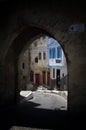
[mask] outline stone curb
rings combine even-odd
[[[27,100],[29,100],[33,98],[33,93],[30,91],[28,91],[28,93],[26,95],[22,94],[20,95],[24,98],[19,102],[21,103]],[[22,92],[23,94],[23,91]]]

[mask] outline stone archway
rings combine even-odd
[[[5,91],[5,93],[4,93],[6,97],[8,97],[8,100],[7,98],[5,99],[7,103],[7,99],[9,103],[9,104],[14,102],[17,102],[19,93],[20,92],[18,86],[18,60],[20,53],[22,53],[24,50],[28,45],[29,43],[30,45],[32,41],[38,37],[40,37],[42,35],[51,35],[48,32],[43,29],[40,29],[36,27],[32,27],[28,26],[30,27],[26,26],[28,27],[26,28],[22,31],[21,30],[20,34],[9,43],[9,47],[5,50],[6,52],[4,56],[3,65],[3,84]],[[7,86],[7,89],[5,89],[5,86]]]
[[[76,14],[71,12],[59,11],[59,10],[55,8],[57,10],[52,10],[50,9],[46,11],[44,8],[39,11],[39,8],[34,8],[30,9],[24,5],[23,9],[18,8],[19,5],[20,8],[20,4],[16,7],[16,11],[14,8],[11,12],[12,7],[10,10],[6,18],[3,19],[4,23],[2,27],[0,40],[0,75],[1,73],[0,82],[0,87],[1,85],[0,92],[0,100],[2,105],[5,104],[14,103],[15,94],[15,87],[6,87],[9,81],[8,79],[7,82],[5,76],[6,74],[8,78],[8,72],[12,73],[16,69],[13,67],[17,65],[16,60],[17,57],[19,52],[21,51],[24,46],[24,43],[21,48],[21,42],[17,45],[17,41],[19,37],[22,38],[25,27],[28,25],[30,32],[35,32],[34,34],[29,33],[24,40],[28,41],[28,38],[38,35],[36,29],[39,28],[38,30],[39,34],[42,33],[49,32],[53,34],[52,37],[54,36],[54,37],[61,45],[64,51],[65,55],[67,59],[68,66],[69,88],[68,86],[69,94],[68,102],[70,110],[82,110],[86,108],[86,104],[83,102],[86,97],[86,93],[85,89],[86,89],[85,85],[86,87],[85,79],[86,81],[85,65],[86,45],[85,43],[86,39],[85,34],[86,36],[86,31],[80,32],[70,32],[69,29],[70,25],[74,23],[86,23],[84,14],[80,12],[76,12]],[[34,25],[37,25],[36,28],[32,29],[30,28]],[[44,30],[43,27],[48,29],[44,29],[49,31],[43,31],[41,32],[40,30]],[[19,45],[19,50],[15,48]],[[13,43],[11,47],[11,42],[12,44],[14,40],[15,41],[14,44]],[[12,74],[15,75],[12,77],[15,77],[16,73]],[[29,23],[30,23],[30,27],[28,24]],[[9,69],[12,67],[12,70]],[[21,33],[22,35],[20,35],[20,31]],[[11,84],[14,84],[14,80],[13,83]]]

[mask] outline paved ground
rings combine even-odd
[[[74,129],[78,129],[78,128],[82,129],[86,129],[86,113],[84,112],[77,112],[69,111],[61,110],[63,111],[57,110],[43,109],[39,108],[39,109],[36,107],[40,106],[39,103],[33,102],[27,100],[23,102],[12,106],[9,106],[5,108],[0,109],[0,130],[47,130],[45,129],[50,130],[48,129],[55,130],[60,130],[67,129],[65,130]]]
[[[53,90],[49,90],[46,88],[42,86],[39,86],[37,90],[38,91],[40,91],[46,93],[51,93],[62,96],[63,97],[67,100],[68,95],[68,91],[59,91],[55,89]]]
[[[67,110],[67,91],[61,91],[53,90],[49,90],[46,88],[42,86],[41,86],[39,87],[38,87],[36,91],[21,91],[20,93],[21,99],[20,101],[21,103],[25,101],[26,100],[31,103],[34,103],[38,105],[34,107],[37,108],[45,109],[56,110]]]
[[[54,110],[35,108],[39,105],[38,103],[34,103],[26,101],[19,104],[11,106],[1,109],[0,110],[0,130],[43,130],[47,129],[56,130],[61,130],[65,129],[67,130],[76,128],[74,129],[77,129],[79,127],[81,129],[86,129],[86,116],[85,112],[81,113],[81,112],[79,113],[67,111]]]
[[[33,98],[30,100],[28,101],[30,102],[39,104],[34,108],[40,108],[45,109],[56,110],[60,109],[61,110],[67,110],[67,101],[61,96],[55,94],[49,93],[45,93],[42,91],[37,91],[33,92]]]

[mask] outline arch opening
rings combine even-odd
[[[22,103],[25,99],[29,101],[27,102],[30,102],[38,104],[35,108],[47,109],[56,110],[67,110],[68,89],[68,74],[66,58],[63,50],[60,44],[56,40],[51,37],[47,35],[43,35],[41,36],[40,36],[34,40],[33,40],[29,46],[27,46],[26,50],[22,51],[22,52],[19,57],[18,66],[18,70],[19,74],[18,85],[20,89],[20,94],[22,98],[23,96],[23,101],[21,97],[20,99]],[[27,45],[31,42],[29,41],[28,41]],[[25,68],[24,69],[23,64],[25,64]],[[39,100],[40,98],[40,102]],[[53,107],[52,105],[53,103]]]

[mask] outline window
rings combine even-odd
[[[39,51],[39,59],[41,59],[41,53]]]
[[[57,58],[62,58],[62,50],[60,46],[57,48]]]
[[[49,57],[51,60],[51,47],[49,50]]]
[[[38,63],[38,57],[35,58],[35,63]]]
[[[24,69],[25,68],[25,64],[23,62],[22,64],[22,68]]]
[[[43,59],[46,59],[46,54],[47,53],[43,52]]]
[[[52,51],[53,55],[53,58],[55,58],[55,48],[52,48],[53,53]]]
[[[54,56],[53,52],[53,48],[50,48],[49,54],[50,52],[49,57],[50,59],[53,58],[53,54]]]
[[[54,48],[50,48],[49,52],[49,56],[50,60],[51,58],[55,58],[56,56],[56,49]]]
[[[53,58],[53,47],[51,50],[51,58]]]

